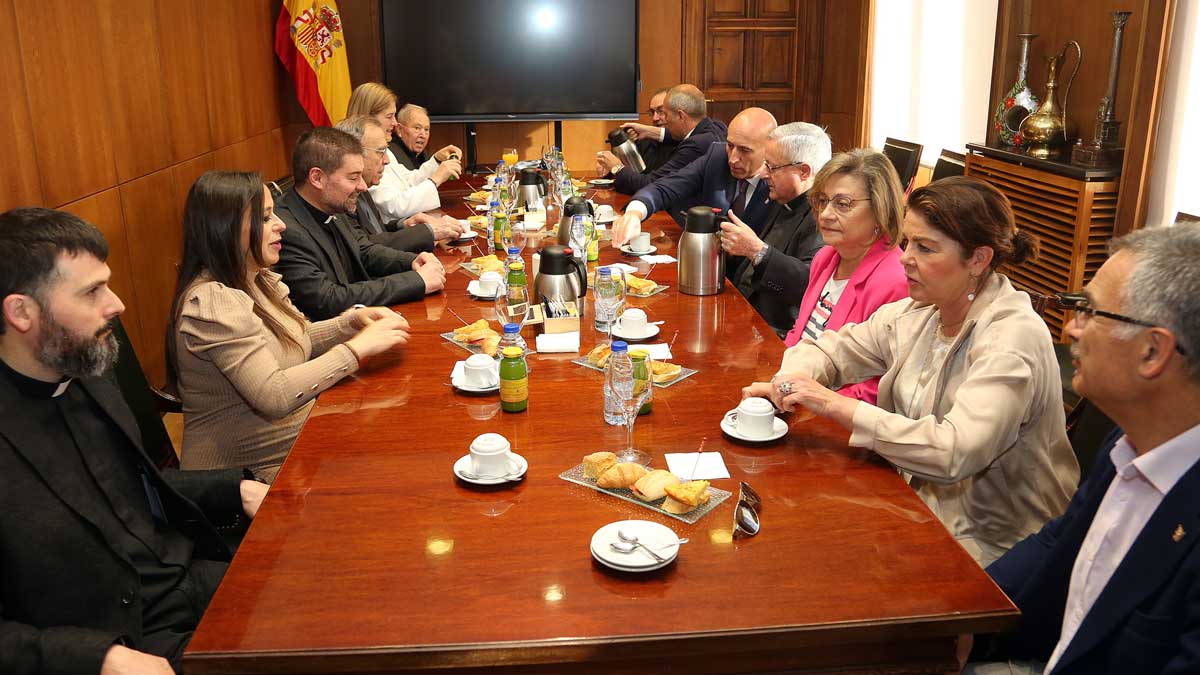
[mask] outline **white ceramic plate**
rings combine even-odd
[[[629,255],[636,256],[650,255],[656,253],[657,249],[653,246],[649,249],[642,251],[636,251],[630,248],[628,244],[619,247],[620,251]]]
[[[469,453],[458,459],[453,466],[453,471],[456,477],[465,482],[478,485],[495,485],[522,480],[528,469],[528,461],[517,453],[510,451],[510,466],[512,471],[510,476],[498,478],[469,478],[462,472],[471,470],[471,458]]]
[[[678,535],[668,527],[651,521],[639,520],[625,520],[608,524],[598,529],[593,535],[590,542],[590,550],[593,557],[606,566],[622,571],[639,572],[661,569],[675,560],[679,553]],[[609,544],[620,541],[618,534],[619,529],[633,533],[640,541],[666,560],[660,563],[641,548],[627,554],[618,552],[612,549]]]
[[[615,180],[613,179],[599,178],[588,180],[588,184],[594,186],[599,187],[606,186],[614,184]]]
[[[788,423],[777,416],[773,418],[773,429],[771,434],[765,437],[751,437],[745,436],[738,432],[734,414],[738,411],[734,409],[727,412],[720,423],[720,427],[723,432],[739,440],[751,442],[764,442],[773,441],[783,437],[788,431]]]
[[[480,387],[466,383],[465,378],[465,361],[457,361],[454,366],[451,375],[451,384],[456,388],[465,391],[475,393],[479,393],[495,391],[499,390],[499,366],[498,361],[493,370],[496,381],[494,385]]]
[[[638,336],[627,335],[623,330],[622,323],[619,319],[613,324],[612,335],[617,338],[628,341],[639,341],[649,339],[658,335],[660,331],[659,325],[647,325],[645,334]]]

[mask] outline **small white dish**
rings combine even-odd
[[[479,288],[479,279],[472,279],[468,284],[467,289],[468,293],[473,297],[477,299],[488,300],[495,300],[500,291],[498,286],[496,291],[490,295],[482,293]]]
[[[497,362],[493,370],[495,380],[495,384],[481,387],[466,383],[465,372],[465,361],[457,361],[454,366],[451,375],[451,383],[454,387],[463,391],[474,393],[482,393],[496,391],[499,389],[499,363]]]
[[[613,179],[599,178],[588,180],[589,185],[600,187],[601,186],[608,186],[614,184],[615,180]]]
[[[490,204],[484,204],[480,203],[473,206],[474,210],[479,211],[486,211],[490,209]]]
[[[736,416],[737,410],[736,408],[727,412],[720,423],[720,427],[723,432],[739,440],[750,442],[767,442],[777,440],[787,434],[789,428],[787,422],[777,416],[773,418],[773,429],[770,435],[762,437],[753,437],[745,436],[738,431],[736,423]]]
[[[457,478],[469,483],[479,485],[496,485],[508,482],[516,482],[523,478],[528,469],[528,463],[526,459],[517,453],[509,451],[509,459],[510,473],[507,477],[484,478],[474,478],[468,477],[467,473],[474,475],[471,471],[471,457],[469,453],[458,459],[453,466],[453,472]]]
[[[619,318],[613,325],[612,330],[612,335],[623,340],[629,340],[636,341],[645,340],[657,336],[660,331],[660,326],[652,324],[647,324],[645,333],[641,335],[629,335],[623,331],[622,322]]]
[[[590,542],[590,552],[597,561],[606,566],[619,571],[632,572],[644,572],[660,569],[674,562],[679,552],[678,535],[666,526],[651,521],[639,520],[626,520],[608,524],[598,529],[593,535]],[[621,541],[618,534],[621,529],[637,537],[638,541],[651,549],[665,560],[660,563],[642,548],[626,553],[617,552],[611,548],[611,544]]]
[[[653,246],[645,250],[634,250],[627,244],[618,247],[620,251],[629,255],[638,256],[647,255],[655,253],[657,249]]]

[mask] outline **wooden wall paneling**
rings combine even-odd
[[[268,132],[270,136],[268,149],[269,153],[268,161],[264,164],[263,173],[264,180],[275,180],[291,173],[291,147],[287,143],[283,128],[277,128]]]
[[[48,206],[60,205],[117,185],[117,172],[113,160],[114,142],[110,132],[115,122],[102,59],[94,58],[102,49],[96,5],[68,0],[14,0],[16,26],[20,36],[22,57],[39,172],[43,179],[43,199]]]
[[[214,148],[223,148],[248,138],[247,117],[243,111],[244,106],[258,104],[258,100],[245,100],[243,81],[246,77],[240,56],[241,52],[240,42],[245,39],[240,30],[216,29],[204,32],[204,52],[208,62],[205,71],[208,116]],[[206,17],[203,25],[219,27],[242,26],[244,12],[239,10],[241,3],[237,0],[211,0],[202,3]]]
[[[364,82],[382,81],[382,60],[380,40],[380,27],[379,0],[342,0],[338,5],[341,16],[345,38],[351,82],[356,86]]]
[[[552,124],[543,122],[497,122],[477,124],[477,158],[480,163],[494,164],[500,157],[502,149],[509,147],[516,148],[521,159],[533,159],[541,156],[542,145],[553,144]]]
[[[794,19],[797,15],[797,3],[793,0],[757,0],[756,9],[756,13],[759,18],[766,19]]]
[[[795,56],[797,52],[796,30],[756,30],[754,68],[750,86],[755,90],[770,89],[778,89],[785,90],[790,98],[794,84]]]
[[[285,125],[281,129],[284,146],[284,151],[287,159],[286,164],[286,170],[280,176],[291,174],[291,160],[292,152],[300,136],[305,132],[311,128],[311,124],[305,123],[294,123]]]
[[[792,111],[792,105],[790,100],[778,100],[760,99],[752,102],[748,105],[760,107],[770,112],[775,118],[778,124],[783,125],[791,122],[798,121]]]
[[[569,170],[573,173],[588,172],[596,172],[595,154],[599,151],[608,149],[607,134],[621,123],[614,121],[573,121],[563,121],[563,143],[562,150]],[[551,126],[550,134],[554,133]]]
[[[213,154],[208,153],[175,165],[171,167],[172,185],[172,202],[180,217],[178,222],[182,240],[182,221],[187,195],[192,185],[202,174],[215,168]],[[181,252],[181,248],[172,251],[164,252],[178,257]]]
[[[159,58],[158,14],[154,0],[100,0],[97,4],[99,22],[96,28],[101,42],[101,57],[106,73],[107,94],[112,102],[114,117],[112,126],[108,131],[114,142],[114,156],[118,180],[124,182],[169,166],[173,158],[162,64]]]
[[[108,243],[109,251],[107,263],[112,273],[109,286],[127,308],[120,319],[140,359],[145,350],[146,344],[141,325],[137,292],[140,288],[131,261],[119,189],[113,188],[61,206],[62,210],[72,213],[97,227],[103,234]]]
[[[819,121],[820,105],[820,83],[822,75],[822,65],[825,57],[824,40],[825,3],[818,1],[806,1],[799,3],[797,21],[796,73],[793,92],[794,112],[797,120],[813,122]]]
[[[747,102],[742,100],[720,100],[709,103],[708,110],[709,116],[722,121],[728,125],[735,115],[747,106]]]
[[[705,39],[705,67],[704,86],[710,89],[748,89],[749,81],[747,75],[750,68],[749,63],[751,31],[734,30],[708,30]]]
[[[649,100],[654,90],[686,82],[683,73],[683,0],[654,0],[639,2],[639,58],[641,67],[642,89],[638,98],[638,109],[642,122],[650,123],[649,116],[643,112],[649,109]],[[701,86],[697,79],[693,84]]]
[[[173,160],[179,162],[213,150],[212,134],[208,117],[208,89],[205,85],[208,67],[205,31],[197,30],[203,23],[198,0],[157,0],[156,5],[158,20],[158,47],[162,73],[163,91],[170,131],[170,144]]]
[[[181,212],[176,201],[176,190],[172,169],[166,169],[124,184],[119,188],[131,263],[137,274],[137,304],[142,328],[143,344],[138,353],[143,369],[151,383],[162,385],[165,381],[166,367],[164,342],[182,242]]]
[[[824,33],[825,56],[822,61],[822,70],[819,85],[819,123],[828,127],[835,152],[866,145],[866,93],[869,81],[869,50],[870,0],[857,0],[838,3],[838,12],[825,12]]]
[[[245,121],[246,136],[251,136],[267,132],[280,126],[283,118],[282,107],[279,100],[271,95],[278,89],[278,80],[285,79],[286,72],[274,52],[274,29],[280,8],[277,0],[240,0],[237,4],[240,32],[244,31],[239,39],[240,67],[244,74],[242,81],[243,102],[241,108]]]
[[[707,0],[705,16],[710,19],[738,19],[751,17],[754,0]]]
[[[5,83],[5,95],[0,97],[0,128],[7,130],[5,144],[6,160],[0,163],[0,212],[19,206],[39,205],[43,203],[42,193],[34,144],[33,126],[30,116],[19,40],[15,38],[0,41],[0,81]],[[0,22],[7,26],[15,26],[13,0],[0,0]]]
[[[682,81],[694,84],[708,93],[705,79],[706,27],[706,15],[705,0],[683,0],[682,13],[683,32],[681,37],[682,59]]]

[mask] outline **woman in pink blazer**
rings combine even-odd
[[[817,216],[818,226],[826,245],[816,255],[811,266],[808,286],[800,306],[796,323],[784,340],[790,348],[806,337],[814,338],[825,330],[836,330],[845,324],[862,322],[881,306],[908,296],[906,276],[900,263],[899,234],[903,214],[904,194],[894,167],[884,155],[871,149],[857,149],[834,156],[815,177],[809,200]],[[840,393],[874,404],[876,400],[878,377],[843,388]]]

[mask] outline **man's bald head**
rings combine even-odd
[[[778,126],[773,115],[765,109],[753,107],[742,111],[735,116],[729,125],[726,144],[730,172],[736,179],[747,179],[753,177],[760,169],[764,160],[766,146],[769,134]]]

